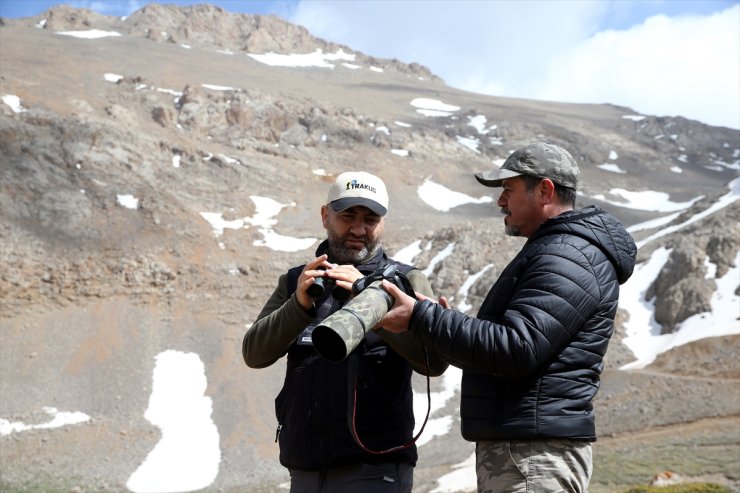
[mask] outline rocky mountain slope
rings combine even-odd
[[[365,169],[386,179],[391,199],[386,248],[393,253],[417,242],[423,247],[413,261],[421,267],[434,265],[430,276],[435,291],[452,297],[453,305],[475,307],[522,241],[504,236],[495,204],[468,202],[445,211],[421,198],[418,187],[431,182],[476,199],[491,193],[476,184],[471,173],[489,168],[522,143],[543,139],[568,147],[581,165],[585,183],[578,202],[599,204],[631,226],[666,216],[666,211],[629,207],[619,191],[665,193],[672,203],[687,203],[671,221],[635,230],[641,263],[662,247],[671,253],[646,295],[665,334],[690,317],[710,310],[718,280],[736,265],[740,214],[737,202],[709,213],[737,176],[740,132],[679,118],[655,117],[612,105],[578,105],[483,96],[450,88],[423,66],[375,58],[311,36],[306,30],[273,17],[237,15],[206,5],[183,8],[150,4],[124,20],[60,6],[34,19],[0,19],[0,96],[16,96],[0,103],[0,238],[3,267],[0,273],[0,417],[8,422],[41,423],[48,419],[44,407],[85,412],[92,419],[76,426],[0,434],[0,490],[125,491],[128,478],[161,438],[161,430],[145,419],[156,356],[169,349],[197,354],[204,366],[222,453],[217,476],[207,491],[278,491],[287,474],[277,463],[272,400],[282,384],[282,362],[259,372],[245,368],[240,355],[241,338],[284,270],[313,256],[313,247],[281,252],[267,246],[269,237],[322,238],[319,210],[332,177],[347,169]],[[737,335],[701,340],[665,352],[646,370],[618,370],[636,357],[622,342],[626,313],[621,313],[597,406],[600,434],[593,490],[607,492],[621,485],[644,481],[666,467],[689,477],[711,477],[737,489],[740,409]],[[437,479],[472,453],[453,425],[450,433],[421,447],[416,491],[432,491]],[[625,466],[612,474],[609,468],[630,462],[636,450],[666,449],[690,447],[713,460],[648,465],[659,470]],[[323,60],[324,66],[274,66],[255,56],[267,54],[340,54]],[[279,204],[270,225],[256,222],[263,197]],[[121,34],[89,39],[59,33],[90,30]],[[419,106],[432,100],[451,106],[437,116]],[[468,277],[490,265],[464,296],[459,291]],[[685,443],[655,438],[657,429],[684,436]],[[203,213],[214,214],[231,225],[218,231]],[[455,253],[435,263],[435,257],[454,242]],[[456,416],[454,401],[445,410]]]

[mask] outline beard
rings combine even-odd
[[[505,226],[505,234],[509,236],[516,237],[517,237],[521,236],[521,232],[518,228],[511,226],[506,225],[508,226]]]
[[[521,236],[521,229],[515,226],[506,223],[506,216],[507,218],[511,212],[507,209],[503,208],[502,207],[501,212],[505,217],[504,219],[505,223],[505,234],[509,236],[516,237]]]
[[[371,258],[378,252],[381,243],[379,238],[371,242],[364,238],[352,237],[353,240],[359,240],[363,241],[364,245],[361,249],[349,248],[344,245],[345,241],[350,238],[350,235],[340,236],[329,229],[328,236],[329,258],[331,262],[339,264],[350,264],[357,265]]]

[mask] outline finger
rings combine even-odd
[[[417,300],[422,301],[429,299],[429,298],[421,293],[417,292],[415,292],[415,296]]]
[[[310,261],[305,264],[302,272],[305,273],[309,271],[315,270],[322,262],[326,260],[326,255],[322,255],[322,256],[316,258]]]
[[[352,285],[355,281],[360,278],[364,275],[354,268],[347,268],[344,266],[340,266],[333,269],[326,271],[326,276],[339,281],[345,281]]]
[[[329,255],[323,254],[315,259],[311,263],[307,264],[307,268],[309,265],[311,269],[315,269],[319,267],[323,267],[329,269],[336,266],[327,261]]]
[[[353,282],[343,281],[345,280],[339,279],[335,279],[335,285],[348,291],[352,291],[353,286]]]
[[[307,263],[304,267],[302,274],[306,277],[315,277],[324,276],[324,272],[328,269],[335,267],[335,265],[327,261],[328,255],[324,254]]]
[[[383,288],[396,300],[400,299],[404,293],[393,283],[383,278],[382,284]]]
[[[447,309],[451,308],[450,307],[448,300],[445,296],[440,296],[439,299],[439,303],[443,308]]]

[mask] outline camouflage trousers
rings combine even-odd
[[[554,439],[552,440],[520,441],[482,441],[476,443],[476,466],[478,493],[587,493],[590,479],[593,471],[591,442]]]

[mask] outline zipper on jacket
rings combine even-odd
[[[282,428],[282,424],[278,424],[276,431],[275,443],[277,443],[279,438],[280,433]]]

